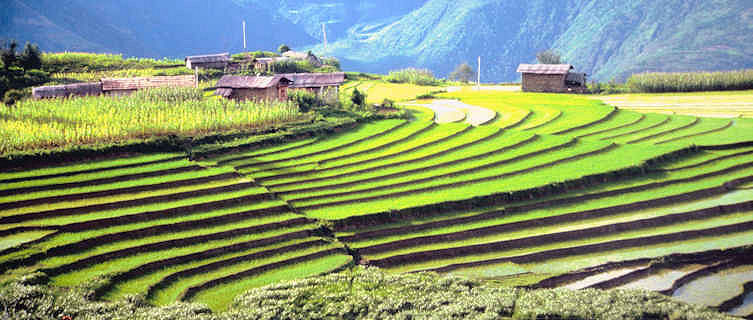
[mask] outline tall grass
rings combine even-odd
[[[440,82],[440,80],[436,79],[431,71],[427,69],[406,68],[406,69],[391,71],[384,79],[387,81],[395,83],[408,83],[416,85],[438,85]]]
[[[42,55],[43,69],[51,73],[68,72],[79,72],[100,71],[126,69],[142,69],[158,67],[167,67],[181,65],[185,63],[181,60],[175,59],[166,59],[160,60],[145,58],[124,58],[119,54],[102,54],[84,53],[66,52],[64,53],[46,53]]]
[[[742,90],[753,89],[753,69],[744,70],[713,72],[660,73],[642,73],[631,76],[627,81],[627,85],[632,92],[658,93],[667,92],[719,91],[732,90]]]
[[[106,96],[69,99],[35,100],[25,100],[12,107],[0,107],[0,154],[41,149],[52,149],[80,145],[123,142],[128,140],[170,135],[202,135],[231,130],[253,129],[296,120],[302,116],[293,102],[237,102],[220,99],[199,99],[199,91],[182,89],[160,89],[141,92],[128,97],[112,97]]]

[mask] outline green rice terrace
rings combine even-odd
[[[496,116],[478,127],[462,120],[438,125],[431,109],[412,106],[410,119],[386,119],[363,122],[328,135],[306,135],[280,143],[200,152],[136,153],[50,166],[36,166],[0,172],[0,268],[4,280],[41,270],[56,287],[76,287],[83,283],[94,284],[91,297],[112,302],[138,294],[153,305],[164,306],[179,301],[205,303],[212,311],[224,311],[248,290],[290,280],[338,272],[359,264],[385,270],[383,277],[429,271],[465,277],[506,288],[641,289],[696,304],[746,318],[753,315],[753,118],[710,118],[623,110],[584,96],[464,90],[436,95],[496,111]],[[384,90],[408,99],[431,91],[427,88],[395,85]],[[346,84],[346,88],[379,86],[376,82]],[[375,90],[369,99],[382,99]],[[497,314],[513,316],[513,309]]]

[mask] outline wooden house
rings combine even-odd
[[[136,91],[142,89],[166,87],[193,87],[196,85],[194,76],[190,75],[185,75],[181,76],[163,76],[147,77],[125,78],[109,78],[101,79],[102,89],[103,93],[110,95],[119,95],[128,94]]]
[[[240,100],[275,100],[280,101],[287,100],[287,91],[293,81],[281,75],[269,76],[237,76],[225,75],[217,82],[215,94],[229,99]]]
[[[187,56],[185,59],[187,69],[218,69],[223,70],[227,67],[230,62],[231,58],[229,53],[222,53],[220,54],[203,55],[191,56]]]
[[[567,64],[520,64],[517,70],[518,73],[522,73],[522,90],[528,92],[583,93],[587,91],[586,82],[586,74],[573,72],[574,66]]]
[[[345,73],[341,72],[337,72],[333,73],[306,73],[284,74],[280,75],[293,81],[293,83],[290,88],[293,89],[301,89],[316,93],[321,97],[327,99],[337,98],[339,94],[339,88],[345,81]]]
[[[88,83],[80,83],[64,85],[47,86],[37,87],[32,89],[33,98],[37,99],[60,98],[64,98],[74,96],[82,97],[83,96],[97,96],[102,94],[102,82],[90,82]]]

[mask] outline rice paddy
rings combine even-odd
[[[576,289],[595,286],[645,289],[666,292],[676,281],[713,263],[690,263],[677,268],[654,268],[650,260],[674,254],[713,251],[753,245],[753,188],[752,119],[725,119],[637,112],[616,108],[588,98],[577,96],[463,90],[439,94],[497,112],[495,120],[477,127],[462,123],[437,124],[427,109],[414,109],[412,119],[374,120],[334,134],[209,156],[196,163],[181,153],[137,154],[0,173],[0,271],[41,270],[51,275],[55,286],[72,286],[104,276],[111,280],[96,293],[102,298],[115,301],[131,294],[143,294],[152,304],[165,305],[180,300],[206,303],[215,311],[226,309],[234,297],[253,287],[340,270],[355,263],[379,266],[393,272],[440,271],[478,278],[505,278],[506,283],[532,284],[610,262],[647,259],[644,263],[582,277],[566,286]],[[433,89],[368,81],[345,85],[366,91],[371,99],[386,96],[405,101]],[[746,312],[745,277],[726,277],[725,288],[704,304],[716,305],[739,295],[742,302],[728,308]],[[673,292],[686,302],[716,279],[701,277]]]

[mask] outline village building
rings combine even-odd
[[[275,100],[280,101],[287,100],[287,91],[293,81],[281,75],[269,76],[239,76],[225,75],[217,82],[215,94],[229,99],[240,100],[269,100],[267,101]]]
[[[315,93],[324,99],[330,101],[337,98],[339,95],[339,88],[345,81],[345,72],[336,72],[334,73],[308,73],[280,74],[284,77],[293,81],[293,83],[290,88],[304,90]]]
[[[102,82],[91,82],[87,83],[81,83],[38,87],[32,88],[32,94],[33,98],[38,99],[65,98],[70,97],[97,96],[102,94]]]
[[[195,77],[187,74],[182,76],[164,76],[146,77],[124,78],[109,78],[101,79],[102,89],[103,93],[109,95],[122,95],[129,94],[138,90],[151,88],[172,87],[196,87]]]
[[[81,83],[61,85],[36,87],[32,89],[33,98],[38,99],[59,98],[91,96],[96,96],[104,94],[111,95],[125,95],[142,89],[166,87],[193,87],[196,85],[194,76],[188,75],[182,76],[161,76],[149,77],[127,78],[105,78],[97,82]]]
[[[565,93],[583,93],[587,91],[586,82],[587,74],[574,72],[574,66],[567,64],[520,64],[517,70],[518,73],[522,73],[522,90],[526,92],[542,92]]]
[[[219,54],[203,55],[191,56],[187,56],[185,59],[186,67],[191,70],[198,69],[216,69],[223,70],[227,67],[230,62],[231,58],[229,53],[223,53]]]

